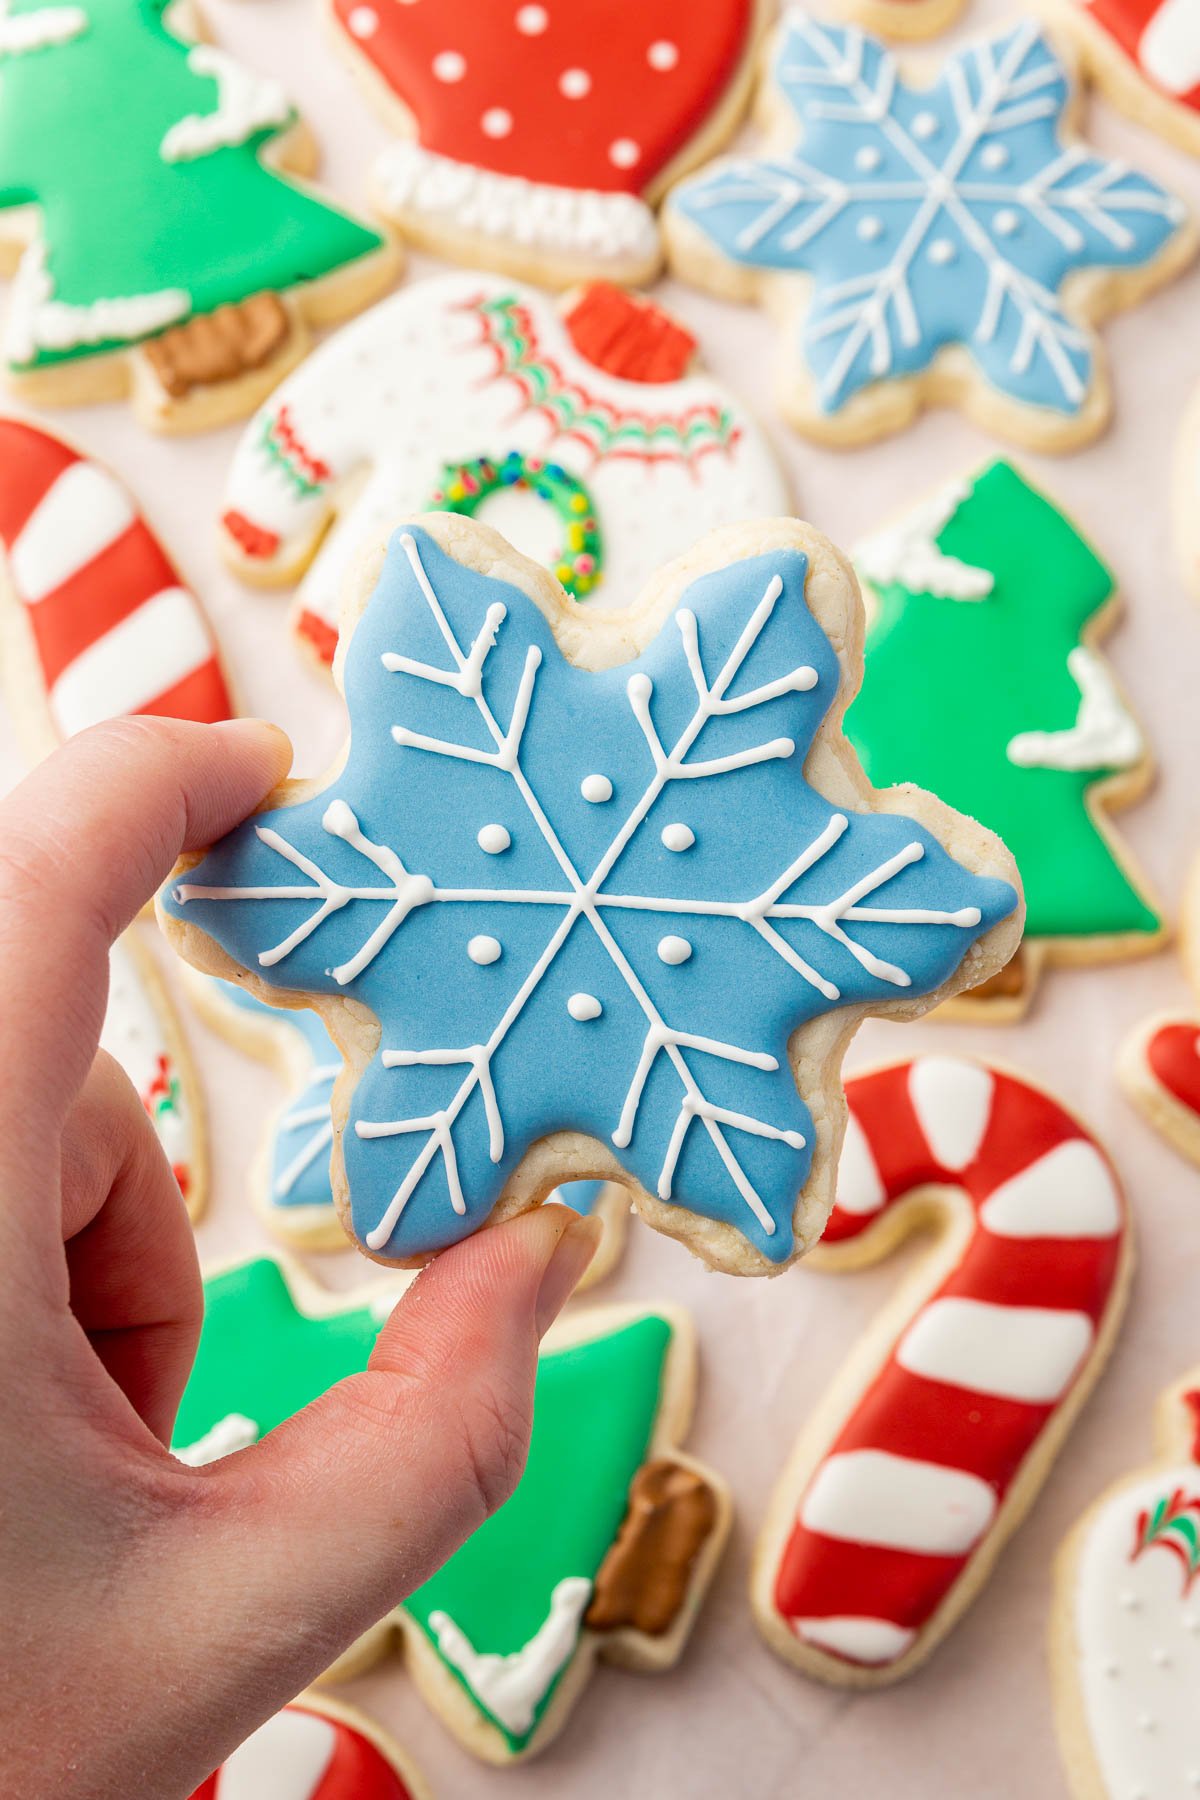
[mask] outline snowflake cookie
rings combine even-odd
[[[430,1789],[397,1744],[379,1726],[355,1708],[307,1692],[265,1722],[222,1763],[191,1796],[191,1800],[430,1800]]]
[[[472,1754],[505,1764],[538,1752],[563,1727],[598,1658],[648,1672],[670,1669],[680,1658],[728,1533],[732,1508],[722,1480],[679,1448],[689,1428],[696,1384],[695,1336],[687,1315],[671,1307],[619,1306],[581,1309],[552,1328],[540,1350],[529,1455],[515,1492],[441,1568],[358,1640],[327,1673],[327,1681],[348,1680],[402,1641],[410,1675],[424,1698]],[[256,1257],[206,1277],[204,1327],[175,1428],[175,1455],[190,1464],[206,1464],[249,1447],[341,1379],[362,1370],[405,1283],[394,1278],[353,1295],[330,1294],[275,1257]]]
[[[653,278],[662,259],[654,207],[670,182],[720,146],[733,132],[749,93],[757,34],[767,0],[642,0],[618,6],[611,0],[511,0],[323,0],[335,39],[399,135],[375,162],[370,186],[376,210],[414,242],[456,260],[559,286],[600,275],[635,284]]]
[[[1017,859],[1027,900],[1025,939],[1013,963],[983,990],[952,1001],[952,1009],[996,1020],[1018,1018],[1030,1004],[1044,966],[1112,960],[1151,953],[1164,942],[1164,922],[1131,855],[1110,824],[1111,811],[1138,798],[1153,771],[1144,736],[1097,646],[1119,606],[1114,576],[1068,518],[1006,461],[995,461],[965,480],[947,484],[855,548],[855,561],[873,605],[862,690],[848,711],[846,733],[876,786],[911,779],[999,833]]]
[[[253,76],[213,43],[198,41],[200,20],[184,0],[0,0],[0,245],[20,253],[0,353],[9,380],[25,398],[40,404],[72,404],[131,396],[139,419],[157,429],[203,429],[249,413],[308,346],[308,324],[342,318],[389,285],[398,254],[380,234],[282,172],[310,173],[315,152],[278,80]]]
[[[815,1415],[808,1417],[770,1505],[754,1561],[753,1602],[760,1629],[775,1651],[815,1678],[858,1688],[891,1683],[913,1672],[956,1625],[1037,1494],[1107,1359],[1126,1304],[1132,1263],[1129,1214],[1112,1164],[1089,1130],[1050,1094],[1010,1071],[965,1058],[927,1055],[855,1075],[846,1082],[850,1115],[838,1178],[837,1201],[812,1265],[849,1272],[884,1258],[915,1232],[933,1236],[925,1262],[855,1347]]]
[[[987,428],[1043,450],[1063,450],[1096,436],[1108,419],[1110,400],[1102,356],[1090,326],[1118,307],[1128,306],[1179,271],[1196,251],[1197,235],[1183,205],[1146,176],[1089,152],[1071,130],[1073,94],[1069,71],[1051,42],[1029,21],[952,55],[934,84],[918,88],[901,81],[891,52],[856,28],[822,24],[797,11],[789,14],[774,47],[768,96],[773,135],[761,155],[725,158],[674,190],[666,210],[668,243],[677,272],[721,294],[778,301],[787,330],[782,409],[798,428],[828,442],[853,445],[902,428],[929,404],[955,404]]]
[[[1050,1645],[1057,1729],[1069,1787],[1074,1800],[1135,1800],[1139,1796],[1189,1796],[1200,1786],[1200,1505],[1200,1368],[1195,1368],[1160,1399],[1155,1420],[1156,1462],[1114,1485],[1078,1522],[1058,1557]]]
[[[588,283],[558,304],[529,287],[490,274],[454,274],[406,286],[333,335],[280,388],[247,427],[233,459],[222,505],[222,552],[242,579],[271,586],[302,578],[293,609],[293,627],[304,650],[328,666],[336,650],[339,591],[356,547],[400,515],[426,507],[475,513],[549,568],[578,599],[599,606],[628,604],[658,567],[720,523],[792,512],[787,490],[762,431],[737,396],[697,365],[696,339],[663,309],[608,283]]]
[[[1195,0],[1041,0],[1056,21],[1076,36],[1085,65],[1112,102],[1184,149],[1200,154],[1200,4]]]
[[[437,513],[363,552],[347,590],[339,664],[352,728],[346,755],[331,779],[287,785],[273,805],[179,871],[160,896],[160,917],[180,953],[210,973],[241,978],[260,996],[308,997],[348,1062],[334,1093],[334,1198],[353,1238],[377,1259],[412,1265],[484,1224],[538,1203],[562,1179],[626,1179],[637,1211],[720,1268],[759,1273],[777,1270],[816,1241],[828,1211],[843,1110],[838,1064],[852,1027],[869,1012],[915,1015],[1003,965],[1017,944],[1021,908],[1012,859],[994,836],[914,788],[874,793],[840,734],[840,713],[858,681],[862,606],[849,566],[811,527],[786,519],[725,527],[661,572],[630,612],[602,615],[577,608],[548,574],[478,521]]]

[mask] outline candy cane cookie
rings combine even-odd
[[[1050,1643],[1056,1722],[1069,1786],[1075,1800],[1186,1799],[1200,1789],[1200,1366],[1161,1396],[1155,1423],[1156,1462],[1112,1486],[1075,1526],[1058,1557]]]
[[[994,1064],[929,1055],[857,1075],[847,1082],[849,1117],[835,1206],[816,1258],[827,1268],[855,1268],[878,1260],[918,1228],[934,1227],[936,1245],[869,1328],[805,1428],[773,1497],[757,1549],[751,1590],[759,1626],[772,1648],[813,1677],[860,1688],[893,1682],[913,1671],[945,1636],[982,1584],[1039,1488],[1103,1365],[1125,1305],[1132,1256],[1126,1208],[1112,1164],[1087,1129],[1046,1092]]]
[[[190,1800],[431,1800],[430,1789],[404,1752],[380,1727],[357,1709],[308,1691],[260,1726],[193,1794]]]
[[[760,427],[737,397],[699,366],[697,340],[664,310],[607,283],[592,283],[558,303],[518,283],[482,273],[424,280],[397,293],[333,336],[289,378],[249,424],[235,453],[222,504],[221,544],[224,557],[243,580],[272,587],[300,581],[291,618],[301,649],[324,665],[333,663],[344,578],[360,546],[405,511],[430,508],[480,516],[553,571],[573,598],[602,608],[628,604],[655,569],[719,523],[792,511],[788,493]]]
[[[12,417],[0,419],[0,660],[6,700],[29,753],[37,757],[90,724],[125,714],[154,714],[211,723],[231,717],[235,711],[214,636],[198,599],[187,587],[125,487],[110,472],[47,431]]]
[[[208,1158],[203,1103],[200,1085],[179,1018],[151,954],[132,927],[110,950],[108,1003],[99,1045],[121,1065],[141,1100],[175,1176],[190,1217],[195,1221],[204,1209],[208,1185]]]
[[[268,1065],[286,1086],[288,1095],[270,1120],[249,1174],[253,1207],[268,1230],[281,1241],[306,1250],[335,1250],[345,1246],[345,1235],[337,1219],[330,1178],[330,1156],[334,1133],[331,1104],[333,1084],[342,1067],[341,1055],[318,1014],[307,1008],[285,1009],[268,1005],[241,985],[204,976],[184,966],[183,983],[200,1017],[230,1043]],[[615,1183],[581,1181],[565,1184],[550,1197],[582,1213],[596,1212],[604,1221],[604,1236],[580,1286],[586,1289],[612,1271],[624,1248],[629,1211],[628,1195]]]
[[[1160,1012],[1135,1027],[1122,1044],[1117,1057],[1117,1075],[1125,1094],[1147,1120],[1185,1157],[1200,1165],[1200,1012]],[[1185,892],[1180,921],[1180,954],[1193,994],[1200,999],[1200,859],[1193,864]]]

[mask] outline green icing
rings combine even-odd
[[[192,312],[204,313],[264,290],[283,292],[380,249],[381,236],[263,165],[258,153],[279,128],[258,129],[245,142],[181,161],[164,160],[160,149],[166,132],[187,115],[212,115],[217,105],[217,81],[188,67],[188,48],[162,22],[167,0],[69,0],[87,14],[86,29],[64,41],[0,56],[0,208],[38,204],[53,302],[79,307],[180,289],[190,297]],[[39,349],[32,360],[38,365],[102,351],[147,334],[138,328],[92,345]],[[8,21],[65,8],[68,0],[12,0]]]
[[[532,1439],[526,1470],[513,1497],[406,1603],[406,1609],[437,1648],[429,1617],[440,1610],[449,1615],[478,1652],[505,1655],[521,1650],[544,1624],[554,1587],[567,1576],[594,1578],[621,1525],[633,1476],[646,1458],[659,1407],[672,1330],[666,1319],[650,1313],[542,1356],[537,1381]],[[179,1448],[195,1443],[230,1413],[244,1414],[265,1433],[343,1377],[363,1368],[383,1322],[371,1308],[359,1305],[315,1319],[298,1311],[276,1261],[262,1257],[206,1281],[206,1314],[195,1364],[182,1403],[173,1442]],[[557,1684],[557,1676],[540,1700],[529,1731],[515,1735],[491,1714],[457,1670],[445,1665],[515,1752],[529,1742]]]
[[[944,554],[995,576],[992,590],[984,599],[964,601],[910,590],[895,581],[876,587],[880,605],[869,635],[863,689],[848,713],[846,730],[872,782],[879,787],[912,781],[996,831],[1014,853],[1024,884],[1030,937],[1083,936],[1156,931],[1161,923],[1123,871],[1088,811],[1087,792],[1107,771],[1021,767],[1008,757],[1008,745],[1018,732],[1067,730],[1077,719],[1081,695],[1066,662],[1088,623],[1114,592],[1112,575],[1063,515],[1006,463],[999,461],[984,468],[934,540]]]

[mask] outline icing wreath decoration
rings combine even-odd
[[[981,416],[996,426],[1061,442],[1064,424],[1093,433],[1104,420],[1089,321],[1104,306],[1126,303],[1191,257],[1196,243],[1183,206],[1148,177],[1073,142],[1063,126],[1071,93],[1067,71],[1047,38],[1029,22],[953,54],[934,85],[917,90],[902,81],[890,51],[855,28],[822,24],[797,11],[789,14],[770,68],[779,134],[761,155],[725,158],[676,189],[667,208],[668,236],[682,272],[726,292],[747,293],[746,272],[761,286],[805,276],[787,408],[799,426],[850,441],[905,424],[926,398],[973,401],[968,376],[983,377]]]
[[[552,580],[480,523],[435,515],[362,563],[346,602],[351,636],[342,671],[352,733],[344,766],[330,785],[301,784],[179,874],[159,898],[165,928],[183,954],[213,974],[245,972],[254,991],[312,997],[351,1070],[335,1091],[334,1195],[357,1242],[382,1260],[418,1261],[484,1223],[542,1199],[561,1176],[626,1176],[649,1222],[692,1243],[714,1265],[762,1273],[806,1249],[824,1225],[836,1125],[819,1132],[797,1079],[811,1090],[816,1118],[838,1118],[838,1043],[818,1021],[838,1010],[846,1023],[874,1010],[915,1014],[1003,962],[1016,944],[1019,903],[1002,846],[916,789],[875,795],[836,731],[861,629],[857,589],[843,561],[812,529],[791,520],[728,528],[664,571],[621,626],[575,609]],[[620,667],[571,666],[561,642],[585,665],[641,651]]]
[[[472,517],[490,496],[506,488],[526,489],[550,505],[564,525],[564,540],[549,564],[565,590],[578,599],[585,598],[601,580],[603,572],[600,531],[592,502],[584,485],[559,464],[513,451],[497,462],[485,457],[447,466],[430,501],[430,507]]]

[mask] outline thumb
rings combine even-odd
[[[405,1293],[379,1339],[366,1372],[342,1381],[255,1446],[197,1474],[198,1502],[181,1526],[172,1581],[183,1575],[177,1555],[187,1558],[189,1633],[207,1691],[198,1710],[210,1754],[213,1719],[229,1721],[230,1745],[319,1674],[362,1633],[424,1581],[512,1492],[524,1467],[531,1426],[539,1340],[591,1261],[601,1227],[558,1206],[545,1206],[469,1238],[438,1256]]]

